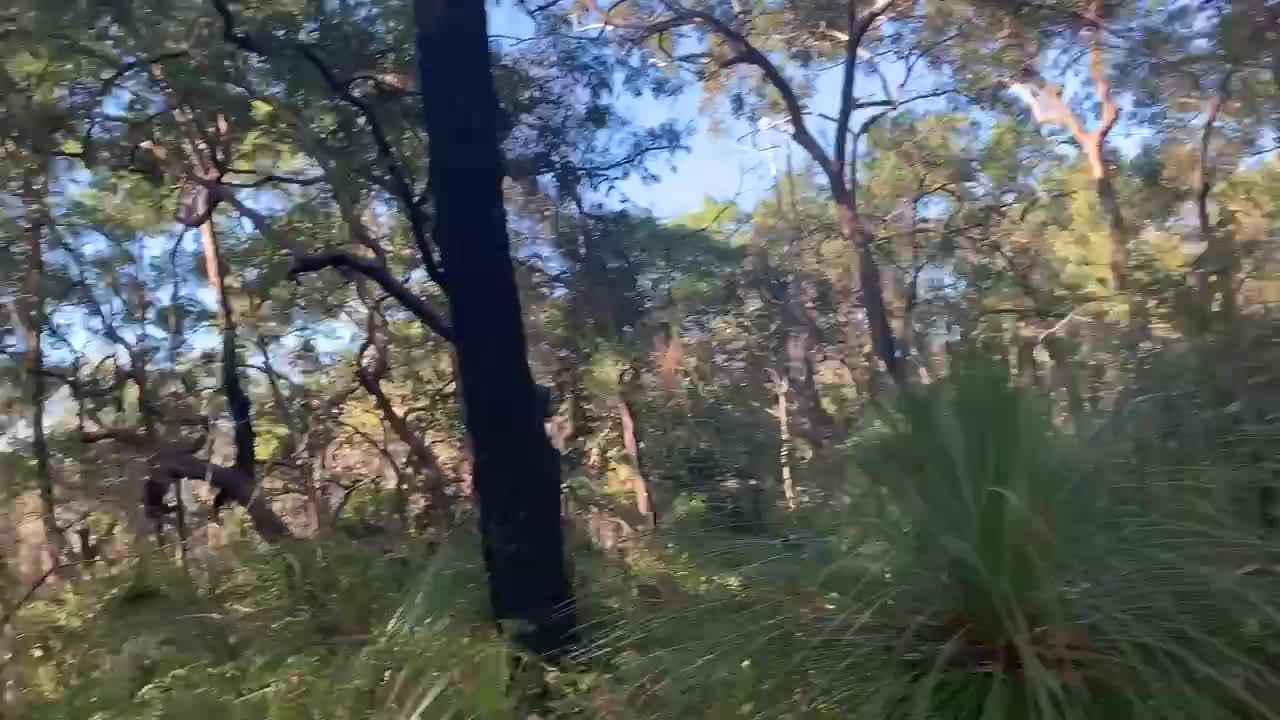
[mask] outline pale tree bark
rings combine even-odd
[[[643,525],[651,529],[657,526],[658,519],[652,496],[650,484],[641,459],[637,426],[628,395],[628,380],[620,377],[618,385],[618,393],[613,403],[621,424],[624,457],[629,469],[630,488],[635,499],[636,509],[642,519]]]
[[[1026,67],[1027,82],[1012,82],[1007,85],[1027,105],[1037,123],[1050,126],[1061,126],[1068,130],[1082,152],[1108,232],[1111,246],[1110,281],[1111,290],[1118,296],[1126,296],[1130,293],[1129,270],[1130,234],[1105,159],[1107,137],[1119,120],[1120,113],[1107,72],[1106,53],[1102,37],[1102,26],[1104,19],[1104,3],[1100,0],[1092,0],[1086,17],[1091,24],[1089,59],[1089,74],[1095,96],[1101,105],[1101,115],[1097,126],[1091,130],[1063,99],[1061,87],[1050,84],[1034,70],[1036,63],[1031,61]],[[1131,323],[1141,319],[1132,316],[1136,301],[1130,298]]]
[[[794,511],[797,507],[797,497],[791,460],[791,450],[792,442],[788,408],[789,381],[786,373],[770,369],[769,373],[772,380],[775,397],[775,408],[772,413],[779,422],[779,464],[782,490],[788,510]]]

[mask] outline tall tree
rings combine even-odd
[[[529,369],[521,311],[510,253],[502,188],[504,173],[499,141],[501,129],[482,0],[419,0],[415,3],[419,78],[431,156],[429,180],[435,208],[435,235],[444,266],[460,375],[464,416],[475,456],[473,482],[480,509],[483,549],[490,580],[490,598],[497,621],[516,621],[515,636],[537,653],[554,654],[566,648],[574,633],[573,595],[567,570],[560,512],[560,461],[543,428],[544,413]]]
[[[21,232],[26,236],[26,273],[24,292],[25,310],[21,312],[25,351],[24,365],[29,389],[31,446],[41,506],[41,517],[45,531],[51,566],[58,566],[67,541],[57,519],[57,503],[54,490],[54,475],[45,428],[45,410],[48,384],[46,375],[44,335],[48,321],[47,304],[47,270],[44,255],[45,235],[51,231],[47,203],[47,176],[43,173],[24,173],[21,192],[27,216]]]
[[[906,65],[906,74],[896,91],[871,59],[866,44],[884,29],[894,14],[908,12],[910,4],[896,0],[879,0],[865,5],[854,0],[830,4],[798,4],[779,9],[736,2],[725,3],[624,0],[604,7],[587,0],[584,10],[570,11],[617,33],[629,49],[642,49],[654,62],[686,69],[710,90],[734,89],[738,71],[746,67],[758,73],[758,89],[731,92],[731,104],[756,121],[784,126],[796,143],[808,154],[828,188],[842,236],[854,247],[858,296],[862,303],[875,357],[897,385],[908,380],[886,304],[874,234],[858,214],[857,145],[864,129],[886,114],[918,100],[940,97],[948,93],[939,89],[910,95],[912,63]],[[835,117],[814,113],[808,105],[803,78],[789,77],[790,60],[801,66],[816,56],[828,56],[843,67]],[[881,78],[877,91],[860,93],[855,80],[865,69]],[[835,122],[829,147],[812,126],[819,118]],[[762,96],[758,106],[746,111],[746,96],[753,91]],[[859,111],[875,111],[858,125],[854,122]],[[780,118],[769,118],[766,114],[775,108]],[[790,39],[785,43],[776,42],[781,35]]]

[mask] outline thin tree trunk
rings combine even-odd
[[[382,446],[380,462],[384,481],[391,481],[393,488],[394,513],[397,525],[397,531],[403,539],[410,536],[412,530],[409,519],[409,496],[405,478],[390,453],[390,445],[392,432],[388,422],[384,419],[382,426]]]
[[[175,121],[186,136],[189,171],[206,184],[192,206],[198,215],[182,220],[194,226],[198,219],[210,288],[215,294],[222,337],[220,358],[224,393],[232,417],[235,454],[232,473],[220,475],[227,480],[226,486],[218,488],[244,507],[254,528],[265,541],[274,542],[290,537],[291,533],[278,514],[274,512],[258,484],[255,453],[256,437],[252,421],[252,402],[242,386],[239,374],[236,322],[225,287],[225,270],[213,222],[214,212],[222,200],[229,198],[244,215],[243,204],[236,204],[233,196],[214,186],[221,176],[210,158],[204,154],[213,151],[208,145],[209,138],[196,129],[181,95],[169,87],[168,93],[173,101]],[[219,114],[215,141],[226,142],[229,129],[226,118]],[[162,66],[153,63],[148,70],[161,84],[168,85]],[[257,224],[260,230],[266,231],[262,224]]]
[[[235,446],[234,471],[250,482],[231,498],[245,507],[252,524],[263,538],[272,541],[287,537],[288,531],[258,486],[255,457],[256,436],[252,421],[252,402],[241,384],[237,347],[237,326],[226,288],[224,270],[219,245],[211,218],[201,224],[200,229],[209,283],[218,304],[218,315],[221,328],[221,368],[224,393],[233,422],[233,435]]]
[[[478,0],[415,0],[419,78],[431,157],[429,182],[434,201],[435,234],[445,269],[459,366],[464,415],[475,453],[474,479],[492,607],[497,621],[514,621],[514,637],[535,652],[549,657],[561,654],[574,639],[573,595],[567,570],[560,507],[560,458],[549,442],[528,362],[521,308],[510,254],[502,192],[503,166],[500,149],[499,113],[487,38],[485,5]]]
[[[792,443],[788,409],[788,397],[789,383],[786,373],[779,373],[771,370],[775,386],[776,408],[774,413],[779,423],[779,464],[784,498],[789,510],[794,511],[797,506],[797,500],[791,461],[791,447]]]
[[[184,479],[180,478],[174,481],[175,513],[175,523],[178,536],[178,562],[185,571],[188,567],[189,532],[187,526],[187,515],[185,502],[183,497]]]
[[[25,199],[29,218],[25,231],[28,243],[26,290],[29,306],[24,318],[26,351],[25,360],[31,409],[32,452],[35,463],[36,478],[41,505],[41,519],[46,533],[46,545],[52,567],[58,566],[66,547],[66,540],[57,521],[53,474],[44,426],[45,401],[47,393],[42,338],[46,323],[46,297],[43,237],[47,224],[43,180],[29,177],[24,180]]]
[[[1206,319],[1211,316],[1215,298],[1220,297],[1220,325],[1228,339],[1234,340],[1236,321],[1235,273],[1237,263],[1234,246],[1230,233],[1219,233],[1212,225],[1209,215],[1209,200],[1214,180],[1211,151],[1213,134],[1222,107],[1230,98],[1230,85],[1234,70],[1225,73],[1217,93],[1206,103],[1199,158],[1197,198],[1197,212],[1201,237],[1206,244],[1206,249],[1201,259],[1198,274],[1200,279],[1201,297]],[[1234,341],[1225,346],[1229,359],[1237,352]],[[1228,362],[1225,367],[1233,366],[1235,362]]]
[[[896,340],[887,312],[879,268],[870,240],[859,226],[857,213],[852,197],[837,198],[837,213],[842,234],[854,245],[858,260],[859,293],[865,312],[874,353],[896,385],[903,386],[908,382],[897,351]]]
[[[649,483],[641,461],[635,421],[624,388],[620,388],[614,403],[621,422],[624,456],[631,470],[631,489],[635,498],[637,510],[646,525],[650,528],[656,527],[658,520],[652,499]]]
[[[907,379],[886,305],[878,261],[875,256],[872,235],[861,226],[857,210],[857,136],[849,131],[855,104],[858,54],[863,39],[874,23],[894,5],[895,0],[879,0],[860,14],[856,1],[847,2],[847,32],[840,104],[836,124],[833,156],[828,160],[806,128],[802,131],[802,109],[794,95],[786,96],[796,139],[824,169],[831,187],[840,229],[846,240],[853,244],[856,253],[859,291],[871,336],[873,352],[897,387],[906,387]],[[848,145],[851,134],[855,138],[852,148]]]
[[[327,458],[331,441],[327,434],[322,438],[317,433],[309,444],[308,455],[311,459],[311,471],[307,480],[306,493],[312,512],[312,518],[317,534],[322,533],[330,529],[336,516],[328,500],[327,489]]]
[[[241,383],[237,347],[237,325],[225,285],[224,266],[219,245],[212,221],[208,220],[200,226],[209,286],[214,293],[218,304],[218,317],[221,328],[221,360],[223,389],[234,424],[235,458],[233,467],[241,473],[256,478],[255,455],[256,437],[252,421],[252,403]]]
[[[0,720],[17,719],[16,694],[10,669],[14,662],[10,661],[16,630],[11,622],[0,623],[0,659],[0,671]],[[0,578],[5,580],[6,591],[0,594],[0,617],[8,618],[14,611],[9,605],[8,591],[10,576],[3,562],[4,558],[0,556]]]
[[[1053,364],[1054,384],[1060,384],[1066,392],[1069,412],[1075,429],[1081,431],[1085,408],[1084,398],[1081,392],[1077,375],[1061,338],[1057,337],[1056,333],[1050,332],[1042,341]]]
[[[374,400],[384,419],[397,438],[408,446],[413,463],[418,466],[423,477],[423,491],[430,500],[432,512],[447,526],[451,521],[452,515],[450,498],[445,491],[447,475],[433,451],[409,425],[403,416],[395,410],[394,406],[379,384],[361,372],[360,380],[361,384]]]
[[[817,328],[801,303],[789,302],[784,309],[786,317],[785,366],[789,387],[797,404],[796,433],[805,439],[818,455],[825,457],[831,447],[837,431],[836,420],[823,407],[817,387],[815,361],[817,342],[815,336]]]
[[[372,348],[374,352],[373,368],[358,367],[356,374],[358,381],[374,400],[385,421],[399,439],[409,447],[411,459],[421,475],[424,494],[430,499],[430,510],[445,527],[451,525],[453,516],[451,502],[446,490],[448,478],[435,453],[411,427],[404,416],[397,411],[394,405],[381,386],[381,381],[389,371],[389,352],[386,330],[386,320],[379,303],[369,300],[364,281],[360,279],[357,283],[357,292],[366,302],[368,309],[367,336],[364,348]],[[361,356],[365,354],[362,347]]]

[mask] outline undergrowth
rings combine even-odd
[[[1280,610],[1275,577],[1238,572],[1261,548],[1239,531],[1221,487],[1222,468],[1209,461],[1133,464],[1125,432],[1102,422],[1069,433],[1058,426],[1043,399],[992,368],[974,368],[906,399],[876,430],[849,444],[847,461],[858,470],[838,517],[791,513],[760,529],[709,528],[706,518],[687,516],[616,553],[575,548],[583,642],[573,658],[554,670],[517,655],[484,618],[484,577],[473,534],[465,529],[436,545],[407,548],[399,562],[358,543],[333,539],[265,549],[246,543],[233,545],[188,571],[156,557],[23,610],[13,658],[25,718],[553,718],[908,718],[958,720],[1117,718],[1273,718],[1280,714]]]

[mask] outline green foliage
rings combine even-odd
[[[1147,512],[1135,506],[1112,440],[1076,438],[1057,430],[1040,395],[1011,384],[1007,375],[984,362],[969,365],[950,380],[905,400],[886,426],[855,447],[854,456],[874,490],[836,526],[811,527],[812,536],[733,538],[706,532],[667,535],[647,573],[633,571],[628,584],[636,600],[624,601],[585,655],[604,658],[627,690],[627,702],[647,717],[1170,718],[1272,717],[1279,685],[1269,663],[1279,632],[1274,579],[1242,576],[1222,560],[1250,547],[1205,500],[1199,484],[1185,481],[1160,488],[1161,508]]]
[[[486,631],[477,613],[484,584],[477,559],[461,548],[474,546],[474,537],[450,538],[438,552],[416,553],[430,559],[414,563],[389,562],[371,548],[338,539],[266,552],[246,546],[226,549],[212,564],[188,574],[160,557],[143,558],[125,574],[96,582],[93,590],[30,606],[22,613],[24,631],[18,650],[24,717],[162,718],[192,713],[211,718],[369,718],[448,717],[450,709],[467,717],[498,718],[507,711],[509,651]],[[430,683],[425,694],[416,692],[421,682]]]
[[[875,719],[1275,718],[1280,712],[1276,544],[1280,530],[1275,448],[1280,432],[1280,334],[1277,8],[1270,2],[709,2],[508,3],[491,12],[493,70],[503,111],[504,189],[534,377],[556,389],[548,430],[561,450],[583,629],[577,655],[552,668],[520,655],[489,624],[469,480],[475,461],[464,433],[452,347],[405,309],[406,292],[448,318],[447,267],[438,283],[411,13],[407,0],[228,2],[185,0],[11,2],[0,13],[0,597],[7,625],[0,629],[0,710],[26,718],[860,718]],[[270,549],[254,543],[239,508],[211,517],[209,474],[183,480],[185,553],[137,507],[142,488],[174,453],[197,468],[229,461],[228,369],[249,392],[258,494],[300,537]],[[743,193],[671,221],[631,207],[621,193],[706,130],[769,152],[775,187],[744,177]],[[890,380],[869,344],[867,241],[908,382]],[[213,183],[222,201],[208,220],[222,260],[223,303],[194,212]],[[330,253],[374,264],[399,294],[347,265],[294,275],[299,259]],[[655,109],[684,89],[696,90],[699,116],[667,118]],[[1103,136],[1100,107],[1105,84],[1122,105],[1118,124]],[[846,237],[835,204],[851,203],[866,236]],[[844,40],[851,10],[871,20],[857,48]],[[232,326],[235,367],[223,367],[222,336]],[[852,101],[847,137],[835,132],[843,100]],[[642,490],[661,527],[644,533]]]

